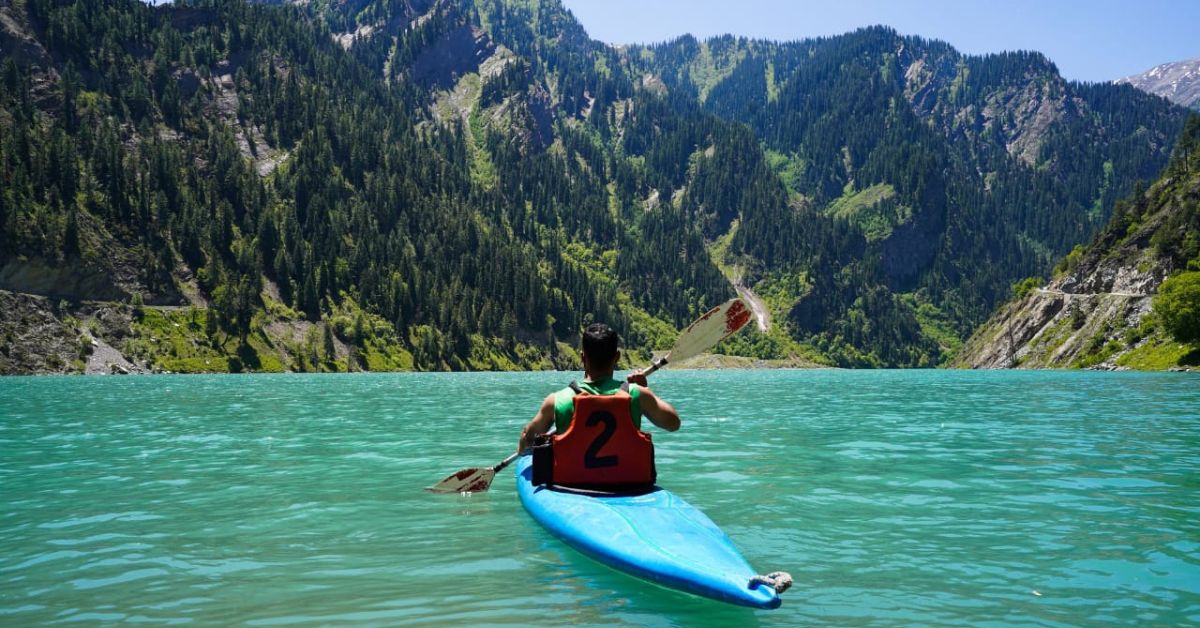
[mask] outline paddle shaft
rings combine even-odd
[[[505,468],[515,460],[517,459],[521,452],[515,452],[509,456],[501,462],[493,467],[492,468],[493,472],[497,473]]]
[[[669,362],[669,357],[665,356],[658,359],[654,361],[650,367],[642,372],[643,375],[648,376],[656,371],[661,368],[666,366]]]

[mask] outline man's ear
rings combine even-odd
[[[612,363],[613,370],[615,370],[617,365],[619,362],[621,354],[618,349],[614,354],[613,358]]]

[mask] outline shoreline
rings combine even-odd
[[[312,371],[244,371],[240,372],[206,371],[195,372],[160,370],[133,365],[129,370],[115,369],[90,368],[81,372],[32,372],[20,373],[14,372],[0,373],[0,377],[97,377],[153,375],[243,375],[270,374],[325,374],[334,375],[400,373],[499,373],[572,372],[579,369],[521,369],[499,370],[418,370],[414,369],[400,370]],[[702,354],[677,363],[672,362],[669,367],[672,371],[691,370],[701,371],[730,369],[757,370],[783,370],[840,369],[835,366],[818,364],[800,359],[765,359],[719,354]],[[623,365],[617,370],[630,371],[643,365]]]

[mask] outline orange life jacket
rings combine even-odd
[[[609,395],[596,395],[583,390],[573,381],[571,386],[575,393],[572,419],[565,433],[553,436],[551,445],[553,460],[550,484],[574,487],[615,490],[652,485],[656,480],[653,445],[651,435],[637,429],[630,413],[631,400],[626,384],[616,393]]]

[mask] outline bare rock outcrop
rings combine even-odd
[[[1170,208],[1145,216],[1127,232],[1120,229],[1109,228],[1087,249],[1068,258],[1057,276],[1045,286],[1031,290],[1021,298],[1001,307],[995,315],[969,339],[954,361],[954,366],[966,368],[1060,368],[1084,366],[1101,369],[1116,369],[1120,358],[1147,340],[1140,328],[1153,307],[1153,299],[1162,283],[1176,268],[1170,257],[1160,257],[1152,244],[1152,237],[1169,218]],[[1153,188],[1146,196],[1155,195]]]

